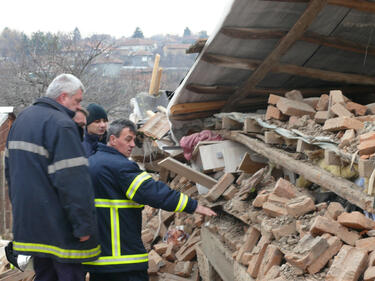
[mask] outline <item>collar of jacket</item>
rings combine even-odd
[[[84,136],[84,140],[90,143],[94,143],[99,142],[105,144],[106,144],[107,133],[106,131],[103,135],[89,134],[87,131],[87,129],[85,129]]]
[[[96,150],[109,153],[116,154],[120,155],[126,158],[127,159],[129,159],[117,150],[114,148],[104,144],[100,143],[98,143],[98,149]]]
[[[54,100],[50,98],[46,97],[43,97],[36,100],[33,105],[40,104],[45,104],[50,106],[62,112],[65,112],[71,118],[73,118],[75,114],[75,112],[60,104]]]

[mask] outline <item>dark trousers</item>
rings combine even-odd
[[[33,262],[35,274],[35,281],[85,281],[85,273],[83,267],[80,263],[61,263],[49,258],[42,258],[34,256],[33,258]]]
[[[147,271],[131,271],[129,272],[109,273],[90,273],[90,281],[147,281],[149,280]]]

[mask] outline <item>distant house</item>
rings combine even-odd
[[[174,55],[185,55],[186,53],[186,48],[187,50],[190,46],[190,44],[166,44],[163,48],[163,52],[165,56]]]
[[[10,129],[12,124],[15,119],[15,116],[13,112],[14,108],[12,107],[0,107],[0,161],[0,223],[0,236],[4,239],[10,239],[12,223],[12,217],[10,201],[8,195],[8,188],[5,177],[5,172],[4,161],[6,140]]]
[[[100,56],[94,60],[94,61],[90,66],[90,71],[92,71],[101,74],[102,76],[106,76],[113,77],[118,75],[122,68],[123,64],[123,60],[114,56],[108,55],[102,55],[104,56]]]
[[[152,66],[153,64],[153,53],[149,51],[140,50],[138,51],[132,52],[125,58],[124,63],[125,66]]]
[[[118,41],[116,49],[118,51],[126,51],[124,50],[133,51],[148,51],[152,52],[157,46],[156,42],[152,40],[148,39],[138,38],[126,38]]]

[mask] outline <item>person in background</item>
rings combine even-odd
[[[93,182],[100,240],[102,248],[102,255],[98,260],[85,263],[86,268],[90,273],[90,281],[144,281],[148,280],[147,270],[148,266],[148,254],[141,240],[142,218],[142,211],[145,204],[168,211],[179,212],[197,213],[209,216],[216,216],[215,212],[206,207],[199,205],[197,201],[178,191],[172,189],[162,182],[156,181],[146,172],[141,170],[135,162],[128,159],[135,145],[136,128],[134,123],[124,118],[111,123],[108,132],[107,145],[99,143],[97,152],[89,158],[89,167]]]
[[[83,140],[84,134],[87,122],[87,118],[89,114],[87,110],[83,108],[78,108],[73,119],[77,126],[81,140],[82,142]]]
[[[97,104],[93,103],[86,108],[89,113],[87,120],[86,130],[85,132],[84,139],[82,143],[83,144],[86,156],[88,157],[94,154],[97,149],[98,143],[106,143],[106,138],[107,134],[106,134],[108,119],[107,114],[103,107]]]
[[[75,113],[80,107],[84,91],[84,87],[79,79],[70,74],[61,74],[52,81],[47,90],[45,96],[39,99],[20,114],[11,127],[6,144],[5,159],[5,173],[9,188],[9,196],[12,204],[13,222],[13,250],[17,255],[33,255],[33,264],[36,276],[35,281],[82,281],[86,278],[81,262],[96,260],[102,251],[97,240],[98,236],[94,202],[94,193],[88,167],[88,161],[84,154],[76,126],[72,119]]]

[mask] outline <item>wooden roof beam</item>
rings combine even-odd
[[[375,86],[347,86],[343,87],[342,85],[337,87],[333,86],[332,87],[316,88],[299,88],[304,97],[321,95],[323,93],[329,93],[330,90],[340,89],[346,94],[358,94],[375,93]],[[224,85],[207,85],[190,83],[186,85],[186,89],[193,92],[197,94],[220,95],[230,95],[234,93],[238,88],[234,86]],[[255,88],[250,91],[248,96],[255,94],[258,95],[267,95],[271,94],[280,95],[284,95],[288,91],[293,89],[271,88]]]
[[[375,55],[375,46],[368,46],[337,38],[323,35],[313,32],[306,32],[299,40],[319,45],[321,45],[351,52],[361,53],[362,54]],[[222,27],[221,32],[227,36],[234,38],[245,39],[277,39],[281,38],[287,34],[287,31],[279,30],[267,29],[253,28],[231,27]]]
[[[362,0],[327,0],[327,4],[341,6],[348,8],[371,13],[375,13],[375,2],[373,2]],[[263,1],[284,2],[307,3],[310,0],[261,0]]]
[[[349,84],[375,85],[375,78],[369,76],[354,74],[343,73],[316,69],[288,64],[282,64],[275,61],[273,64],[267,67],[268,72],[265,75],[269,72],[280,73],[286,73],[291,75],[302,76],[327,81],[341,82]],[[262,66],[265,62],[258,60],[225,56],[213,54],[203,54],[202,60],[219,66],[238,69],[251,70],[256,70],[245,83],[245,85],[238,89],[233,95],[233,100],[231,96],[231,101],[234,100],[238,101],[238,100],[247,96],[256,85],[254,83],[259,81],[254,79],[260,76],[256,76],[253,80],[252,78]],[[249,82],[254,81],[253,84]],[[232,104],[236,104],[233,101]]]
[[[246,97],[249,89],[255,88],[258,83],[263,80],[266,75],[272,68],[297,40],[302,36],[309,26],[314,20],[326,4],[326,0],[311,0],[309,3],[307,8],[302,15],[286,35],[283,37],[275,48],[267,57],[263,62],[252,74],[245,82],[240,89],[235,92],[231,99],[229,99],[223,108],[223,112],[228,112],[232,110],[235,104],[239,102],[242,98]]]

